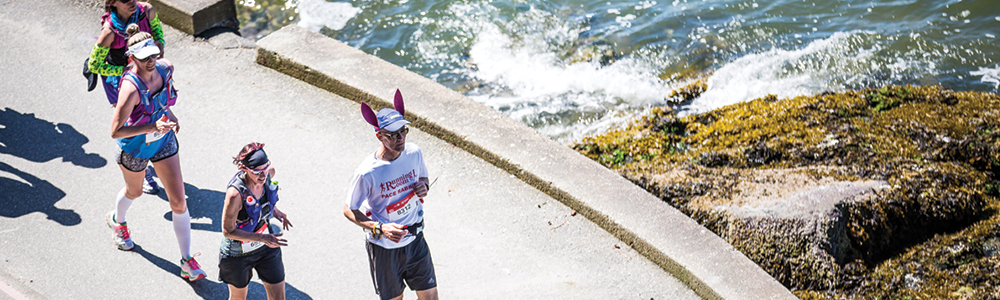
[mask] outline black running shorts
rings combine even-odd
[[[234,286],[238,288],[244,288],[249,284],[252,274],[252,270],[256,270],[257,274],[261,281],[271,284],[283,283],[285,275],[281,252],[281,248],[272,248],[265,246],[261,249],[255,251],[248,255],[243,256],[231,257],[220,254],[219,270],[219,280],[223,282]]]
[[[374,287],[381,299],[390,299],[402,295],[404,287],[409,286],[411,290],[418,291],[436,288],[436,278],[429,248],[421,231],[411,243],[404,247],[393,249],[387,249],[366,241]]]

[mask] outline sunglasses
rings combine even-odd
[[[142,63],[145,63],[154,58],[155,55],[150,55],[145,58],[141,59],[136,58],[135,60]]]
[[[408,127],[404,127],[399,130],[395,132],[386,131],[382,133],[382,135],[388,137],[389,139],[396,140],[400,138],[401,136],[405,136],[408,132]]]
[[[255,176],[259,176],[267,172],[268,168],[270,167],[270,163],[268,163],[264,165],[263,168],[258,170],[247,168],[248,171]]]
[[[127,4],[132,2],[133,1],[135,0],[119,0],[119,2],[121,2],[123,4]]]

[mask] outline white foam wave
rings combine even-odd
[[[324,0],[300,0],[298,3],[299,20],[298,25],[314,31],[318,31],[325,27],[335,30],[339,30],[346,26],[346,23],[352,19],[361,12],[361,9],[352,6],[351,3],[341,2],[328,2]]]
[[[824,91],[841,91],[866,85],[874,81],[883,83],[917,74],[932,74],[936,72],[933,60],[925,55],[909,55],[901,54],[888,57],[881,53],[880,36],[867,32],[838,32],[825,39],[814,41],[802,49],[794,50],[773,49],[762,53],[750,54],[737,59],[716,70],[707,81],[708,89],[683,110],[682,114],[706,112],[713,109],[773,94],[783,98],[820,93]]]
[[[469,74],[478,80],[501,87],[504,92],[472,97],[478,101],[499,110],[518,120],[524,121],[544,115],[590,114],[595,118],[535,126],[539,131],[551,137],[567,142],[608,127],[616,120],[613,110],[634,110],[649,105],[661,103],[671,89],[658,79],[656,71],[651,65],[627,57],[605,67],[595,60],[564,64],[543,39],[535,37],[522,37],[516,41],[492,24],[484,24],[476,35],[476,40],[468,52],[477,69]]]
[[[981,76],[981,82],[994,84],[994,89],[1000,88],[1000,65],[998,65],[991,69],[989,68],[979,67],[978,71],[972,71],[969,73],[970,75]]]

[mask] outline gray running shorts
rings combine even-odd
[[[157,162],[170,157],[178,153],[179,146],[175,135],[170,135],[169,139],[157,153],[151,159],[143,159],[137,158],[124,151],[120,150],[116,158],[116,162],[122,165],[127,169],[134,172],[140,172],[144,171],[149,161]]]

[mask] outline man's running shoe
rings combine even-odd
[[[206,277],[206,273],[202,270],[200,266],[197,262],[193,257],[189,257],[181,260],[181,277],[189,280],[190,281],[194,281],[202,279]]]
[[[106,222],[109,227],[113,230],[113,239],[115,243],[119,250],[127,251],[132,249],[134,245],[130,237],[130,233],[127,227],[126,223],[117,223],[114,219],[115,210],[109,212],[106,216]]]
[[[147,194],[157,194],[159,190],[158,184],[154,181],[153,176],[153,170],[151,166],[147,166],[145,173],[145,179],[143,183],[143,192]]]

